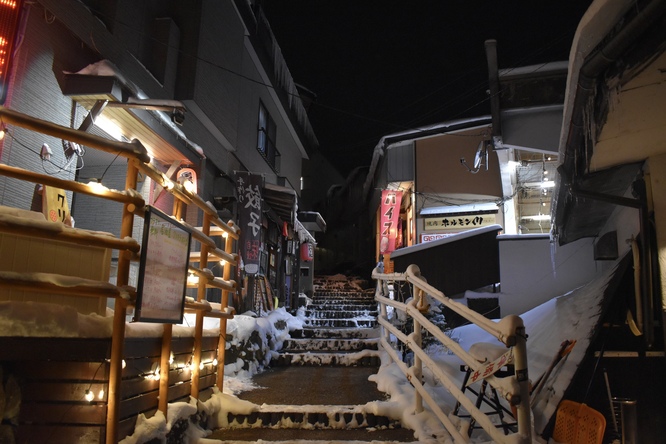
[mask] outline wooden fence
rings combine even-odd
[[[220,220],[214,207],[151,165],[146,149],[136,139],[130,143],[113,141],[77,130],[61,126],[0,107],[0,119],[4,125],[14,125],[127,158],[126,186],[122,191],[103,189],[7,165],[0,164],[0,175],[97,197],[101,199],[123,203],[121,229],[118,237],[65,226],[61,223],[27,223],[23,218],[10,216],[0,219],[0,233],[60,242],[69,246],[95,247],[118,250],[118,267],[116,284],[53,273],[30,273],[0,269],[0,295],[19,290],[37,292],[49,296],[115,299],[112,338],[102,339],[56,338],[1,338],[0,364],[24,382],[25,396],[21,408],[18,436],[23,437],[35,430],[48,440],[31,437],[23,442],[71,442],[58,437],[90,433],[99,435],[99,442],[114,443],[132,431],[137,413],[145,413],[149,416],[157,410],[167,413],[168,402],[190,396],[199,398],[205,390],[215,385],[221,389],[223,384],[226,321],[233,317],[233,309],[228,307],[229,295],[236,290],[236,282],[230,279],[233,267],[238,266],[237,243],[240,231],[234,223]],[[185,301],[185,311],[195,313],[194,337],[188,338],[172,338],[172,324],[164,324],[162,338],[125,339],[126,313],[136,304],[136,289],[129,286],[130,263],[140,260],[140,243],[132,237],[134,216],[143,216],[147,204],[136,190],[138,173],[150,178],[174,197],[173,217],[180,221],[187,205],[195,205],[204,214],[202,227],[188,227],[194,242],[198,243],[199,251],[191,254],[189,272],[198,277],[196,301]],[[203,321],[205,317],[220,318],[219,336],[203,338]],[[222,290],[221,309],[215,310],[205,301],[208,287]],[[222,278],[216,277],[207,267],[209,259],[225,261]],[[97,398],[81,404],[81,389],[96,393]],[[214,236],[224,236],[224,249],[216,247]],[[31,358],[21,355],[29,343]]]

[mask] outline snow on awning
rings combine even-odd
[[[137,138],[145,146],[151,157],[165,164],[171,164],[175,162],[190,163],[198,163],[204,155],[201,148],[188,141],[184,134],[170,119],[164,112],[145,109],[140,103],[135,103],[136,107],[121,107],[105,106],[101,114],[118,127],[124,136],[131,140]],[[125,78],[115,66],[106,59],[88,66],[76,73],[65,72],[62,84],[62,93],[90,111],[100,100],[118,104],[123,103],[130,105],[133,100],[145,99],[145,94]]]

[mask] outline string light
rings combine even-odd
[[[84,397],[86,401],[90,402],[94,399],[94,395],[92,391],[89,389],[88,388],[85,392],[85,393]]]

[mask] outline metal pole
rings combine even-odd
[[[521,319],[515,333],[514,360],[515,375],[519,386],[519,402],[517,405],[517,411],[518,433],[520,437],[519,443],[532,443],[532,430],[531,419],[530,402],[526,344],[526,335],[525,328]]]

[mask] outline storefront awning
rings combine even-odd
[[[271,211],[280,219],[275,222],[286,222],[292,226],[294,223],[297,206],[297,197],[296,193],[293,189],[276,185],[265,183],[262,196],[270,216]]]
[[[146,148],[150,156],[164,164],[169,165],[175,162],[198,164],[203,155],[197,152],[196,148],[185,142],[185,138],[177,135],[178,130],[172,127],[169,117],[165,113],[163,119],[156,115],[160,111],[151,111],[138,106],[129,108],[108,106],[102,112],[103,117],[117,126],[121,133],[130,140],[138,138]],[[61,84],[63,94],[70,97],[89,111],[99,101],[107,101],[114,103],[127,103],[131,98],[131,94],[114,75],[91,75],[66,73]]]
[[[415,264],[420,268],[422,276],[432,285],[450,297],[462,293],[467,290],[474,290],[500,282],[498,233],[503,228],[499,225],[495,224],[488,227],[474,229],[442,239],[424,243],[396,250],[391,253],[391,258],[396,272],[404,272],[409,265]]]

